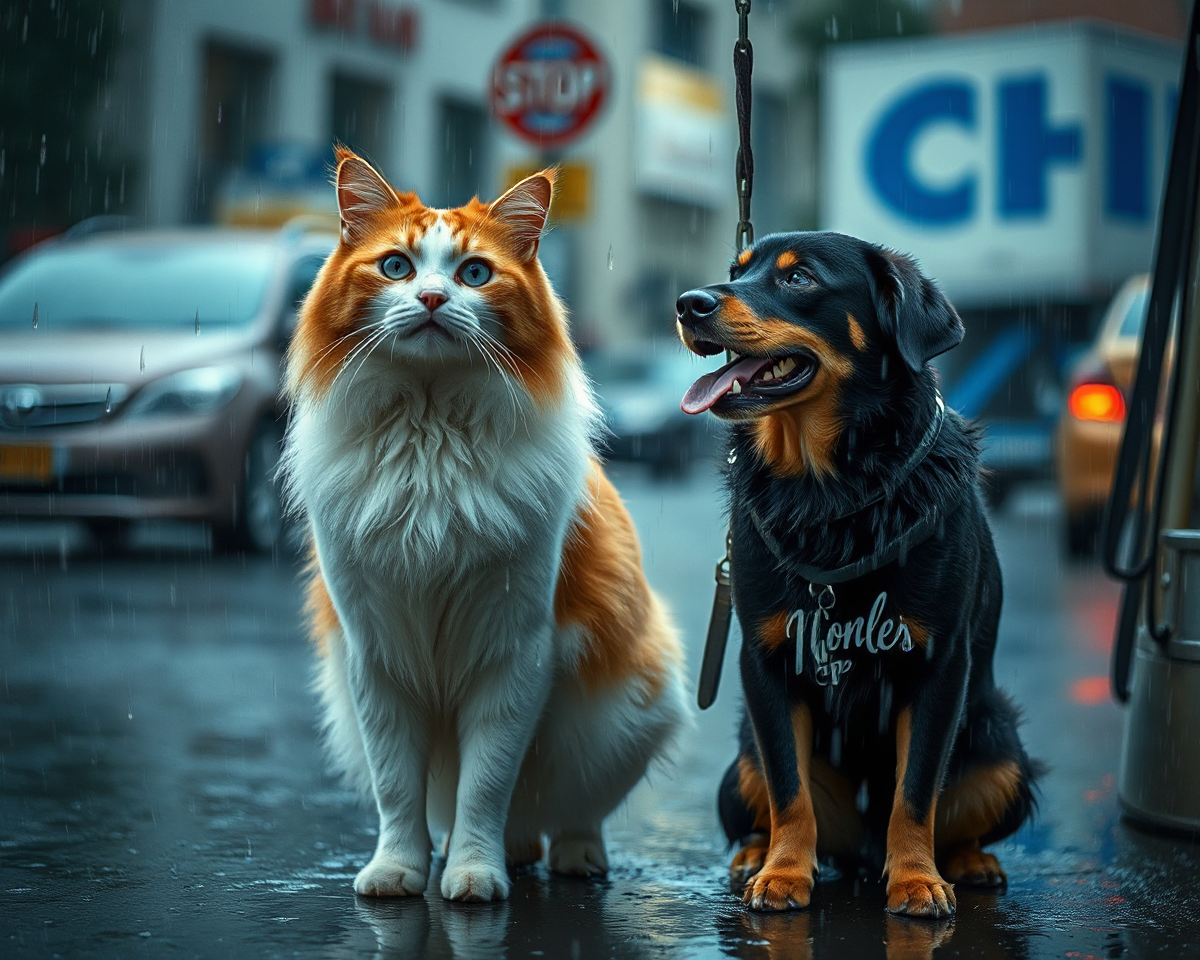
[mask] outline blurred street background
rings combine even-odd
[[[539,254],[561,298],[607,419],[609,463],[640,527],[649,579],[672,603],[696,674],[723,531],[720,428],[678,410],[684,389],[711,364],[683,352],[674,337],[674,300],[682,290],[723,279],[735,251],[734,0],[0,0],[0,913],[0,956],[52,956],[811,957],[1131,957],[1200,955],[1198,850],[1188,842],[1145,834],[1120,819],[1116,788],[1123,719],[1109,692],[1108,663],[1120,593],[1094,560],[1139,348],[1191,3],[1174,0],[753,0],[754,230],[838,229],[912,253],[959,307],[968,337],[937,364],[946,403],[986,428],[986,484],[1007,590],[996,671],[1026,709],[1029,752],[1050,762],[1039,821],[997,849],[1011,877],[1007,893],[960,895],[957,921],[936,925],[886,919],[876,876],[827,876],[807,914],[749,917],[727,890],[714,789],[730,757],[739,698],[735,633],[717,707],[699,716],[675,763],[644,784],[609,824],[615,870],[609,883],[562,882],[540,869],[518,879],[511,903],[486,908],[356,901],[349,884],[373,842],[374,817],[323,772],[300,615],[300,565],[272,476],[288,411],[278,396],[279,365],[301,301],[337,236],[331,145],[343,141],[432,206],[492,198],[542,165],[559,166],[559,191]]]

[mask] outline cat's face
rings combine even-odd
[[[565,365],[573,355],[563,313],[536,258],[539,239],[546,222],[553,186],[553,170],[523,180],[491,205],[475,200],[455,210],[437,210],[424,206],[414,193],[398,193],[368,164],[348,150],[338,148],[336,183],[342,236],[305,303],[289,354],[289,388],[321,397],[336,384],[350,385],[360,364],[387,362],[417,373],[455,364],[495,370],[542,402],[560,395]]]

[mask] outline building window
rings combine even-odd
[[[201,152],[195,201],[195,214],[205,220],[213,208],[215,193],[229,173],[246,168],[255,151],[270,138],[273,57],[260,51],[210,42],[205,47],[200,140]]]
[[[697,68],[707,67],[708,21],[708,11],[699,5],[682,0],[657,0],[657,51],[665,56],[682,61]]]
[[[488,169],[486,151],[487,117],[483,108],[477,104],[451,99],[443,99],[440,106],[441,122],[438,162],[435,174],[435,203],[440,206],[451,207],[462,205],[475,195],[489,194]]]
[[[385,84],[336,72],[332,78],[331,113],[331,139],[346,145],[381,168],[387,163],[389,123],[392,97],[390,87]]]

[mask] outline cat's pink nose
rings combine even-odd
[[[447,301],[448,297],[441,292],[433,291],[426,291],[419,294],[418,298],[431,312]]]

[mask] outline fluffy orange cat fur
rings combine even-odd
[[[489,205],[476,200],[454,210],[430,209],[413,194],[397,192],[366,161],[339,147],[335,175],[342,234],[304,305],[287,361],[286,389],[294,406],[284,461],[289,492],[311,526],[314,558],[308,603],[328,745],[338,766],[373,796],[380,819],[375,855],[354,880],[357,893],[374,896],[420,895],[428,882],[433,836],[448,836],[440,892],[452,900],[503,900],[511,888],[506,866],[548,857],[554,871],[598,875],[608,870],[601,823],[664,751],[685,717],[680,642],[664,608],[643,577],[638,540],[625,508],[595,456],[596,406],[568,333],[566,317],[536,257],[554,189],[552,170],[533,175]]]

